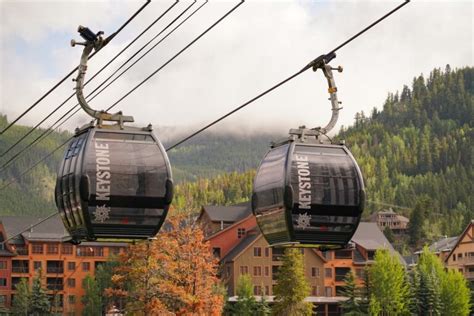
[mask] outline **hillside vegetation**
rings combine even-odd
[[[341,129],[337,138],[344,139],[361,166],[367,186],[368,201],[366,215],[383,207],[380,203],[393,204],[408,207],[395,210],[407,216],[412,216],[414,205],[422,205],[417,212],[423,212],[421,225],[426,238],[435,238],[445,234],[457,235],[467,222],[474,217],[473,178],[474,152],[473,110],[474,68],[451,70],[448,65],[445,70],[434,69],[427,78],[420,76],[414,78],[411,87],[406,86],[399,92],[389,94],[381,110],[374,109],[371,114],[357,113],[353,126]],[[272,139],[280,139],[281,135],[234,136],[229,134],[204,134],[186,143],[169,153],[177,185],[174,206],[179,209],[197,210],[203,204],[232,204],[248,200],[250,196],[254,171]],[[61,150],[24,178],[18,179],[25,168],[45,155],[70,136],[66,133],[55,133],[32,150],[18,163],[4,173],[0,173],[0,183],[14,179],[20,180],[5,190],[0,190],[0,215],[11,214],[49,214],[55,209],[52,197],[55,178],[55,171],[62,155]],[[0,137],[0,153],[27,131],[27,127],[16,126]],[[3,115],[0,119],[0,128],[8,123]]]

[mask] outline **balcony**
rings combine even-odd
[[[272,261],[281,261],[284,254],[284,248],[273,248],[272,253]]]
[[[63,290],[63,278],[47,278],[47,283],[46,285],[48,290],[61,291]]]
[[[52,273],[61,274],[64,272],[63,263],[62,261],[47,261],[47,273]]]
[[[19,247],[17,246],[15,250],[18,255],[20,256],[24,256],[29,254],[28,249],[27,247]]]
[[[351,270],[350,268],[337,268],[336,266],[335,271],[335,281],[344,281],[344,280],[346,276]]]
[[[12,263],[12,273],[29,273],[29,261],[27,260],[13,260]]]

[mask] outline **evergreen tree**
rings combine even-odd
[[[12,315],[28,315],[29,310],[30,306],[30,297],[31,295],[27,278],[21,278],[20,282],[15,286],[16,292],[12,304]]]
[[[410,221],[408,229],[410,240],[410,244],[416,247],[424,237],[423,224],[425,217],[425,213],[428,203],[429,203],[428,198],[425,197],[418,200],[410,216]]]
[[[370,297],[370,313],[379,313],[383,315],[394,315],[407,314],[409,311],[409,287],[405,273],[404,266],[400,263],[399,258],[395,255],[391,255],[388,250],[384,249],[376,251],[374,264],[369,267]]]
[[[395,242],[395,237],[391,229],[387,226],[383,231],[384,234],[388,241],[392,244]]]
[[[32,287],[30,299],[30,313],[33,315],[45,315],[50,313],[50,303],[47,295],[45,290],[42,286],[42,272],[39,268],[37,275],[34,277]]]
[[[237,286],[236,291],[238,298],[236,303],[234,306],[234,310],[233,315],[251,316],[254,315],[257,307],[257,302],[253,294],[253,285],[251,276],[248,274],[243,274],[245,275],[240,275],[237,282]]]
[[[255,311],[255,315],[258,316],[266,316],[271,314],[271,309],[266,299],[266,295],[262,295],[260,299],[257,303]]]
[[[105,312],[112,306],[118,307],[120,310],[123,306],[121,297],[117,297],[112,295],[110,296],[105,295],[105,289],[113,287],[112,277],[114,273],[114,269],[118,267],[119,264],[115,257],[110,257],[107,262],[100,264],[97,268],[95,274],[95,278],[97,285],[99,294],[102,298],[102,311]]]
[[[440,260],[425,246],[420,256],[418,264],[415,269],[418,278],[417,283],[417,287],[415,290],[417,306],[416,311],[417,309],[421,315],[441,315],[442,306],[441,293],[441,283],[444,273],[444,268]]]
[[[81,300],[84,306],[83,313],[84,316],[91,316],[102,315],[102,295],[100,292],[97,282],[93,276],[87,275],[83,280],[83,287],[85,291],[85,295],[83,296]]]
[[[303,256],[299,249],[291,248],[287,248],[282,258],[283,264],[279,269],[277,280],[274,293],[275,295],[275,303],[272,311],[274,315],[312,315],[312,304],[310,303],[304,302],[304,300],[310,293],[310,288],[306,280],[304,273],[304,267]]]
[[[352,271],[346,274],[344,281],[345,285],[344,284],[343,289],[341,292],[341,296],[347,297],[348,299],[340,304],[344,312],[344,315],[355,316],[364,315],[364,313],[362,312],[360,296],[359,298],[360,292],[357,287],[355,277]]]

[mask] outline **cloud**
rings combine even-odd
[[[396,6],[399,2],[383,1],[337,1],[325,2],[303,1],[248,1],[194,45],[119,104],[116,108],[135,116],[137,124],[144,125],[150,122],[158,126],[172,126],[181,131],[194,129],[211,121],[294,73],[315,57],[330,50]],[[375,106],[381,107],[387,94],[410,84],[413,77],[449,63],[453,67],[472,66],[472,5],[469,1],[447,2],[429,2],[413,1],[394,15],[339,51],[332,65],[344,65],[344,72],[335,74],[343,107],[336,130],[343,124],[350,125],[356,112],[363,110],[367,113]],[[25,2],[1,1],[1,69],[0,111],[13,118],[24,110],[53,84],[79,62],[80,50],[68,47],[67,38],[77,38],[76,30],[78,23],[110,32],[128,18],[142,3],[129,1]],[[216,129],[255,131],[284,131],[303,124],[313,127],[327,124],[331,114],[326,82],[321,72],[308,71],[218,125]],[[178,30],[90,104],[98,108],[106,108],[149,75],[238,2],[232,0],[209,3]],[[172,3],[159,1],[153,3],[107,47],[90,62],[88,78]],[[190,2],[182,1],[126,53],[86,88],[86,94],[110,74],[123,61],[181,12]],[[34,124],[72,93],[73,83],[69,81],[21,122],[27,124]],[[91,119],[82,114],[66,126],[70,129]],[[39,51],[43,52],[40,60],[35,59]],[[74,99],[66,107],[74,106]]]

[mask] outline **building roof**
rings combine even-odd
[[[447,251],[451,251],[453,248],[457,243],[459,236],[455,236],[457,237],[444,237],[441,239],[433,243],[428,247],[431,252],[438,253]],[[420,253],[423,251],[422,250],[416,252],[416,253]]]
[[[445,261],[446,263],[454,251],[457,247],[459,243],[463,240],[464,236],[468,233],[472,225],[474,225],[474,220],[471,220],[471,221],[464,230],[463,232],[456,241],[456,242],[453,246],[448,255],[446,256]]]
[[[379,228],[376,223],[370,222],[360,222],[360,223],[353,237],[352,236],[352,241],[363,248],[369,250],[388,249],[392,254],[396,254],[399,258],[402,263],[407,264],[403,258],[393,247]]]
[[[199,217],[201,217],[203,212],[207,214],[212,221],[216,221],[218,222],[222,221],[227,222],[235,222],[247,217],[252,213],[249,201],[238,205],[230,206],[214,206],[208,205],[202,207],[201,214]]]
[[[222,258],[221,262],[223,263],[232,262],[241,253],[255,242],[261,237],[263,236],[260,232],[256,232],[258,233],[247,234],[244,239],[243,239],[230,251]]]
[[[27,229],[40,221],[43,218],[32,216],[1,216],[0,221],[3,223],[8,239],[26,230],[28,231],[21,234],[25,239],[32,240],[36,240],[55,241],[68,238],[69,235],[62,222],[59,216],[53,216],[39,225],[28,230]]]

